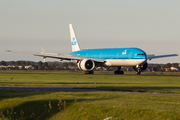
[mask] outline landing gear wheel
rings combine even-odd
[[[136,76],[137,75],[141,75],[141,71],[139,66],[138,68]]]
[[[114,71],[114,74],[122,74],[123,76],[124,72],[125,71],[121,71],[121,67],[118,67],[118,70]]]
[[[124,74],[124,71],[114,71],[114,74]]]
[[[85,71],[84,75],[85,74],[94,74],[94,71]]]
[[[141,72],[137,72],[136,75],[141,75]]]

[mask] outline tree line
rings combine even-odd
[[[72,68],[75,69],[77,69],[77,65],[73,62],[46,62],[38,61],[40,62],[26,61],[1,61],[0,63],[1,69],[6,69],[17,70],[21,69],[23,70],[27,68],[29,67],[27,66],[31,66],[28,68],[30,68],[34,70],[68,70]],[[4,67],[1,66],[6,66]]]
[[[149,69],[153,71],[161,71],[162,72],[167,70],[167,68],[170,72],[170,68],[173,67],[178,68],[179,70],[179,66],[180,64],[178,63],[168,63],[166,64],[150,64],[148,68]]]
[[[0,64],[0,66],[8,66],[5,68],[1,67],[1,69],[13,69],[11,70],[27,69],[24,67],[29,66],[33,66],[31,67],[35,70],[78,70],[77,64],[73,62],[46,62],[38,61],[40,62],[26,61],[1,61]],[[165,69],[168,69],[172,67],[179,68],[179,63],[169,63],[165,64],[149,64],[148,69],[150,71],[165,71]],[[97,69],[96,67],[96,70],[103,71],[103,70],[108,71],[113,71],[117,69],[114,67],[105,67],[107,68],[102,67],[98,67]],[[123,67],[122,69],[125,71],[132,71],[132,68],[130,67]],[[19,67],[17,66],[21,66],[21,68]]]

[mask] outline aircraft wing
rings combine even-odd
[[[6,52],[16,53],[27,54],[31,54],[35,56],[38,56],[46,58],[53,58],[65,60],[76,60],[80,61],[81,60],[85,58],[83,57],[79,57],[68,55],[59,54],[53,53],[49,53],[43,52],[39,53],[27,52],[16,51],[6,50]],[[103,63],[105,62],[105,60],[99,59],[90,59],[93,60],[94,62],[98,62]]]
[[[153,54],[149,55],[147,55],[147,59],[149,59],[149,60],[158,58],[169,57],[178,56],[178,54],[174,54],[162,55],[157,55],[157,56]]]

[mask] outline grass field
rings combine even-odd
[[[106,118],[117,120],[137,120],[141,119],[158,120],[163,119],[176,120],[180,119],[180,97],[174,96],[145,95],[125,93],[98,92],[96,93],[76,93],[54,92],[38,92],[16,91],[5,91],[0,90],[0,120],[13,120],[17,119],[20,120],[46,120],[87,120],[102,120]],[[141,76],[132,75],[135,73],[126,73],[130,75],[112,75],[112,73],[97,73],[94,75],[85,75],[81,72],[78,73],[62,71],[64,72],[34,71],[0,71],[0,85],[25,85],[58,86],[72,86],[76,87],[78,81],[80,87],[90,87],[94,88],[94,82],[96,79],[97,85],[96,83],[97,89],[122,90],[153,92],[165,93],[169,93],[180,94],[180,76],[163,76],[168,75],[171,73],[153,73],[157,76],[153,76],[149,73],[145,73]],[[180,73],[173,73],[171,74],[178,75]]]
[[[112,72],[108,73],[102,72],[98,72],[94,75],[86,75],[81,72],[71,72],[65,71],[61,72],[55,71],[57,72],[41,71],[1,71],[0,74],[0,85],[8,85],[15,86],[19,85],[28,86],[72,86],[77,87],[77,82],[79,83],[79,87],[93,88],[94,90],[94,83],[96,80],[96,89],[111,90],[135,91],[149,92],[170,93],[180,94],[180,73],[178,72],[172,72],[171,71],[171,75],[175,75],[176,76],[165,76],[170,74],[170,73],[151,73],[147,72],[140,76],[135,75],[135,72],[131,72],[125,73],[128,75],[113,75]],[[152,74],[157,74],[154,76],[150,74]]]
[[[136,94],[114,93],[67,93],[35,92],[10,91],[0,91],[1,96],[0,103],[1,101],[0,108],[0,112],[1,110],[0,116],[3,120],[4,118],[9,119],[23,119],[21,120],[28,119],[33,120],[37,119],[42,120],[48,119],[55,120],[98,120],[102,120],[106,118],[111,117],[118,120],[121,119],[139,120],[140,119],[144,120],[145,119],[157,120],[164,119],[180,119],[180,97],[170,96],[141,95]]]

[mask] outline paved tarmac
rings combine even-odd
[[[119,91],[111,91],[103,90],[87,89],[78,89],[74,87],[66,86],[0,86],[0,90],[10,90],[25,91],[35,91],[50,92],[107,92],[122,93],[138,94],[154,95],[170,96],[180,96],[180,94],[172,94],[156,93],[140,92],[135,92]]]
[[[85,89],[75,89],[75,87],[65,86],[66,87],[62,86],[0,86],[0,90],[12,90],[27,91],[36,91],[51,92],[104,92],[101,90]]]

